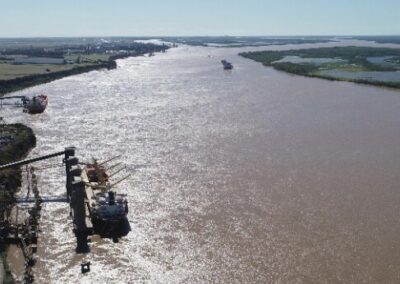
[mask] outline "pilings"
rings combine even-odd
[[[87,237],[93,233],[92,225],[87,216],[89,215],[87,211],[85,199],[86,195],[85,190],[85,184],[81,179],[82,170],[79,165],[79,161],[77,157],[75,157],[75,147],[68,147],[63,151],[35,158],[12,163],[4,165],[0,165],[0,170],[17,167],[53,157],[64,155],[64,159],[63,160],[65,164],[66,174],[66,190],[67,200],[70,204],[71,211],[71,215],[73,218],[74,232],[77,238],[77,252],[81,253],[90,251],[87,242]]]
[[[39,221],[41,213],[43,199],[40,195],[37,184],[37,179],[33,167],[28,167],[28,192],[31,190],[34,196],[33,201],[34,205],[28,210],[28,215],[23,222],[18,221],[19,209],[18,205],[15,207],[16,213],[16,220],[12,221],[9,215],[5,220],[0,222],[0,242],[4,242],[6,244],[16,244],[20,246],[25,259],[25,264],[24,283],[33,283],[34,279],[32,268],[36,262],[34,255],[37,250],[37,246],[39,227]],[[4,165],[0,165],[0,170],[12,168],[17,168],[24,165],[58,156],[64,155],[64,160],[66,163],[66,171],[69,173],[67,181],[67,195],[69,199],[75,188],[72,185],[71,177],[72,178],[77,175],[79,176],[79,171],[73,169],[73,167],[77,165],[78,161],[77,158],[74,158],[75,152],[75,148],[71,147],[59,152],[35,158],[19,161]],[[82,227],[78,226],[78,231]]]
[[[0,225],[0,239],[6,244],[16,244],[21,248],[25,261],[24,283],[33,283],[34,279],[32,269],[36,262],[34,255],[37,251],[37,246],[39,227],[39,220],[41,216],[42,203],[42,199],[39,192],[37,184],[37,178],[33,167],[30,167],[28,171],[28,186],[31,187],[34,197],[34,206],[29,209],[27,217],[25,217],[24,221],[19,221],[21,214],[18,206],[15,206],[16,216],[14,221],[10,218],[1,222]]]

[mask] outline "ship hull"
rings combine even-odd
[[[25,107],[27,112],[30,114],[36,114],[43,113],[47,106],[48,102],[47,96],[46,96],[40,95],[42,96],[35,97],[27,103]]]
[[[129,222],[126,217],[120,219],[114,220],[105,219],[99,218],[96,216],[92,216],[92,221],[94,232],[99,235],[103,238],[120,238],[126,236],[130,231],[131,230]]]

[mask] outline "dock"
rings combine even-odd
[[[100,195],[103,199],[105,193],[109,193],[104,202],[105,206],[112,206],[111,212],[117,208],[125,208],[126,210],[123,216],[126,217],[127,209],[127,199],[122,203],[122,199],[114,200],[115,192],[108,192],[110,188],[125,179],[125,178],[111,185],[102,179],[103,173],[98,176],[98,170],[102,169],[108,180],[108,177],[102,164],[90,164],[94,168],[95,176],[100,180],[93,181],[92,175],[88,176],[86,169],[89,164],[82,163],[75,156],[75,147],[68,147],[63,151],[39,157],[11,163],[4,165],[0,165],[0,170],[12,168],[18,168],[35,162],[60,156],[64,156],[63,161],[65,165],[66,181],[66,192],[65,196],[48,196],[44,197],[40,196],[37,184],[36,174],[33,167],[29,167],[30,189],[33,193],[33,197],[21,198],[15,198],[15,204],[27,204],[31,205],[27,211],[28,214],[23,222],[19,222],[19,207],[15,206],[15,217],[14,219],[9,216],[0,222],[0,239],[6,244],[16,244],[21,247],[25,260],[25,270],[24,283],[33,283],[34,279],[32,269],[35,263],[34,255],[37,250],[37,243],[39,228],[39,221],[43,202],[60,202],[69,204],[73,227],[73,231],[76,237],[77,242],[76,253],[87,253],[90,251],[89,242],[89,236],[96,234],[101,237],[112,238],[114,242],[118,242],[119,238],[126,235],[130,230],[129,222],[126,218],[123,220],[123,230],[119,230],[120,228],[115,227],[115,219],[109,220],[105,218],[106,225],[111,222],[111,229],[106,230],[97,226],[97,230],[93,223],[94,217],[92,210],[98,209],[96,195]],[[119,199],[126,195],[118,194]],[[110,176],[112,176],[121,171],[120,169]],[[119,163],[109,168],[115,168]],[[98,225],[99,220],[97,217],[96,221]],[[103,163],[105,163],[115,158],[113,158]],[[84,169],[80,166],[85,165]]]

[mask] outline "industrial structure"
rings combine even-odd
[[[0,166],[0,171],[11,168],[16,168],[62,155],[65,166],[66,180],[66,198],[42,197],[40,196],[33,167],[29,169],[32,191],[35,196],[31,199],[16,199],[16,203],[32,203],[33,207],[28,211],[29,217],[22,223],[15,223],[10,219],[5,219],[0,222],[0,236],[6,244],[17,244],[21,246],[25,259],[25,283],[33,283],[33,277],[31,269],[35,262],[33,255],[37,249],[38,228],[41,208],[43,202],[69,202],[73,226],[73,231],[77,240],[76,253],[88,253],[90,249],[88,243],[88,237],[92,235],[98,235],[103,238],[110,238],[115,242],[130,232],[130,226],[127,219],[128,203],[125,194],[117,194],[111,189],[117,184],[126,179],[128,175],[111,185],[108,178],[124,170],[124,167],[111,174],[106,173],[105,164],[113,159],[100,163],[81,163],[75,155],[75,147],[70,147],[62,151],[39,157],[16,162]],[[109,167],[114,168],[121,163]]]

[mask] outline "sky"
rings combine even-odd
[[[400,0],[394,0],[11,0],[0,0],[0,37],[40,37],[87,36],[191,36],[203,35],[208,36],[227,35],[238,36],[263,35],[267,36],[292,35],[400,35]]]

